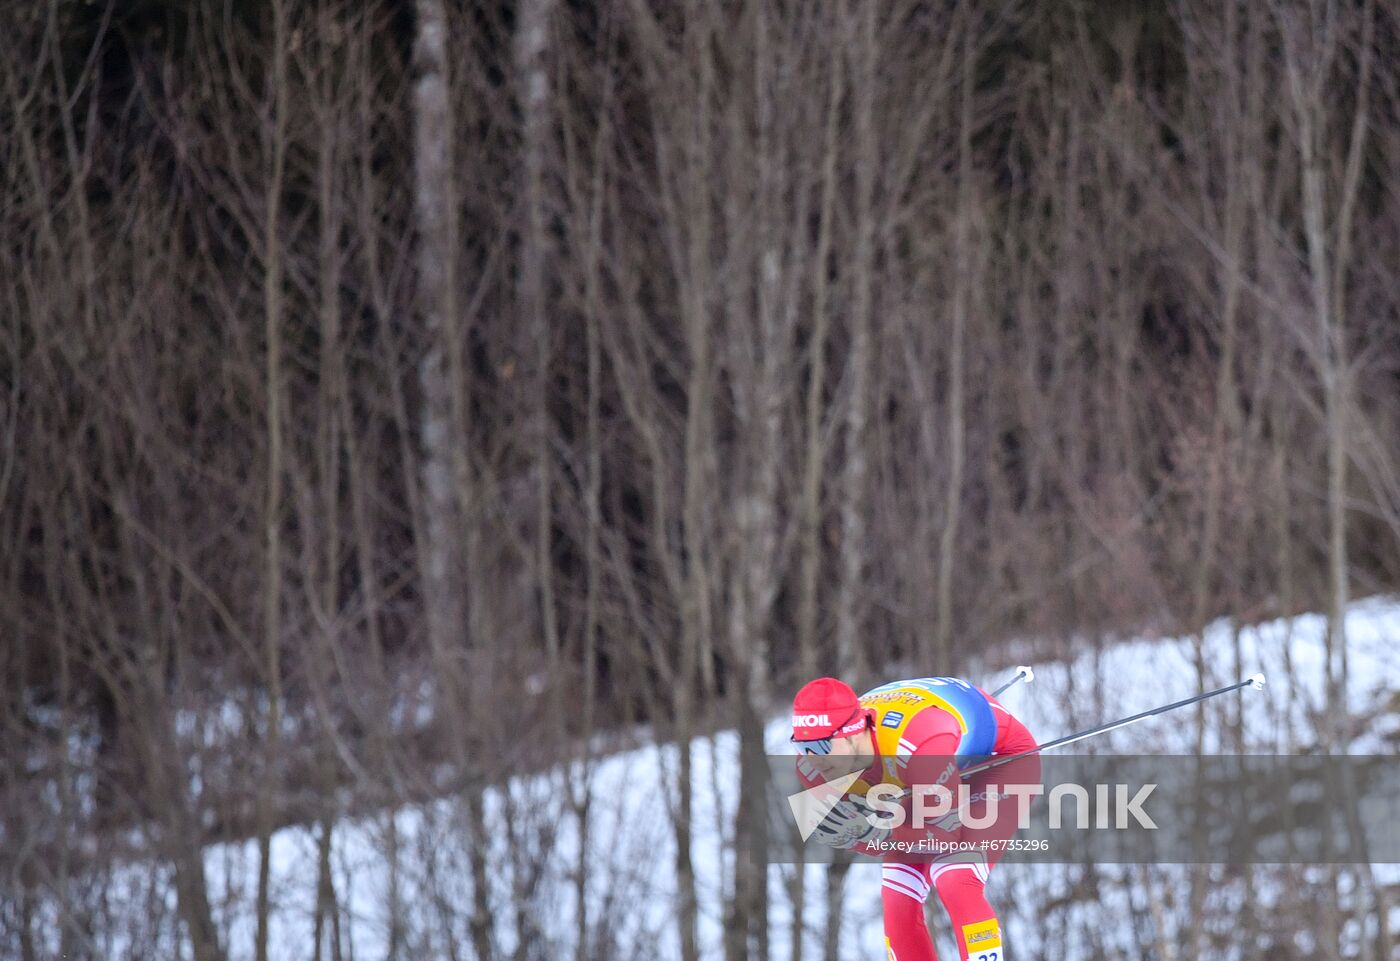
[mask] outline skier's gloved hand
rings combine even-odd
[[[866,825],[860,824],[861,816],[857,808],[846,798],[836,804],[817,827],[813,835],[814,839],[832,848],[845,850],[854,846]]]
[[[818,826],[813,836],[822,843],[837,849],[848,850],[856,847],[880,842],[887,838],[892,830],[880,822],[888,819],[874,812],[861,799],[849,797],[838,802]]]

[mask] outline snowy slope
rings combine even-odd
[[[1208,669],[1202,685],[1189,639],[1139,639],[1078,653],[1069,664],[1038,664],[1034,685],[1019,685],[1003,699],[1042,740],[1264,671],[1271,681],[1265,692],[1223,697],[1208,704],[1215,731],[1240,714],[1250,752],[1287,751],[1313,742],[1311,713],[1322,700],[1323,618],[1308,615],[1235,631],[1224,621],[1207,630],[1202,651]],[[590,937],[598,939],[602,957],[659,959],[679,956],[672,904],[674,849],[663,799],[678,749],[649,746],[603,758],[592,772],[596,808],[588,857]],[[447,958],[443,923],[464,943],[473,887],[461,844],[442,840],[464,837],[457,803],[445,800],[337,825],[332,861],[338,895],[350,908],[340,935],[350,958],[382,959],[390,936],[391,888],[387,856],[392,826],[399,853],[399,900],[418,920],[401,934],[405,958]],[[579,858],[576,824],[557,804],[566,770],[523,779],[488,794],[488,822],[505,823],[505,806],[540,811],[543,823],[525,826],[523,839],[497,829],[491,837],[500,871],[489,878],[497,944],[508,951],[515,942],[518,919],[512,905],[513,871],[528,837],[552,845],[551,866],[528,913],[553,957],[572,957],[578,910],[570,873]],[[1040,902],[1073,880],[1066,867],[1018,865],[994,871],[988,897],[1001,909],[1013,957],[1090,958],[1116,943],[1121,957],[1134,956],[1128,924],[1102,921],[1140,914],[1152,896],[1141,873],[1128,884],[1108,887],[1094,909],[1067,908],[1050,918],[1040,913]],[[695,793],[694,861],[700,887],[700,942],[705,957],[720,957],[723,929],[721,883],[735,854],[723,835],[734,803],[726,788],[736,783],[737,735],[723,732],[690,743]],[[274,959],[292,961],[311,957],[317,864],[315,832],[296,827],[273,838]],[[1400,686],[1400,598],[1361,600],[1348,613],[1352,712],[1365,716]],[[251,958],[257,861],[254,842],[211,847],[206,857],[211,896],[233,960]],[[850,870],[841,958],[883,959],[877,865],[857,865]],[[1081,749],[1168,753],[1190,751],[1194,733],[1182,719],[1155,718],[1084,744]],[[786,866],[770,873],[772,958],[791,958],[791,907],[786,880],[794,869]],[[815,957],[824,927],[824,867],[807,866],[806,957]],[[1393,714],[1374,719],[1352,750],[1394,750],[1398,719]],[[128,867],[123,882],[134,900],[147,896],[168,872],[159,867]],[[767,726],[769,753],[787,753],[786,711]],[[953,957],[942,911],[934,909],[940,955]],[[991,686],[1010,674],[1010,666],[1002,665],[972,679]],[[119,932],[108,940],[108,957],[125,956]],[[453,905],[452,921],[439,923],[442,903]],[[1227,749],[1212,735],[1206,750]],[[1095,945],[1084,939],[1083,931],[1098,931]],[[1266,882],[1257,896],[1271,897]]]

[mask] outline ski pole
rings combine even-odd
[[[1034,673],[1032,667],[1025,665],[1021,665],[1016,668],[1016,673],[1014,676],[992,692],[992,697],[998,697],[1017,683],[1024,679],[1025,683],[1031,683],[1034,679]]]
[[[1003,757],[995,757],[959,772],[965,778],[982,771],[1015,761],[1028,756],[1073,743],[1132,724],[1146,718],[1163,714],[1191,704],[1248,687],[1259,691],[1265,687],[1265,676],[1261,673],[1256,673],[1242,680],[1227,686],[1164,705],[1054,740],[1027,751]]]

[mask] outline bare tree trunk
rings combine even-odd
[[[596,918],[590,908],[590,845],[595,840],[589,824],[593,798],[592,776],[594,763],[593,737],[596,728],[602,577],[605,561],[601,544],[604,439],[602,433],[603,351],[601,326],[604,308],[602,298],[604,195],[610,181],[609,156],[612,130],[610,116],[612,90],[610,73],[604,82],[599,122],[591,152],[571,145],[565,149],[565,187],[572,209],[573,236],[582,275],[581,310],[585,327],[585,475],[583,481],[583,536],[584,594],[579,656],[582,688],[578,714],[578,776],[568,779],[568,795],[578,834],[577,861],[571,866],[575,901],[573,961],[587,961],[591,955],[590,937]]]
[[[876,95],[876,21],[878,4],[850,3],[843,5],[851,62],[850,73],[854,120],[853,164],[855,185],[855,248],[851,274],[852,296],[850,319],[850,393],[845,414],[844,457],[839,487],[838,515],[841,529],[839,579],[836,590],[835,664],[842,676],[854,679],[866,677],[868,666],[865,639],[862,632],[869,546],[865,519],[868,508],[869,438],[873,319],[872,296],[875,262],[874,190],[878,156],[874,118]],[[826,903],[827,927],[821,955],[824,961],[838,961],[843,918],[843,892],[850,864],[840,863],[827,867]]]
[[[940,537],[937,596],[937,614],[931,663],[938,672],[950,671],[952,664],[953,577],[958,529],[961,515],[966,433],[966,416],[964,408],[964,350],[972,282],[972,247],[970,223],[975,207],[971,148],[975,73],[974,30],[967,29],[963,41],[959,151],[958,195],[954,241],[956,262],[951,336],[948,355],[949,373],[948,401],[949,475],[944,521]]]
[[[840,55],[831,58],[822,156],[820,224],[813,265],[813,329],[808,350],[809,377],[805,412],[804,469],[801,493],[801,534],[797,640],[801,675],[805,678],[815,677],[821,641],[818,628],[818,597],[823,554],[822,539],[822,499],[827,447],[824,424],[826,369],[825,351],[828,343],[830,286],[828,275],[832,244],[839,144],[837,133],[843,87],[844,59]],[[799,957],[802,931],[796,912],[794,917],[795,957]],[[805,873],[798,871],[796,877],[800,892]]]
[[[417,219],[419,305],[427,343],[419,371],[423,400],[421,416],[423,527],[416,532],[423,540],[424,602],[430,651],[436,675],[436,718],[447,734],[455,767],[466,780],[460,813],[468,836],[472,902],[469,930],[478,961],[494,958],[488,870],[480,841],[483,835],[480,772],[476,771],[465,712],[469,691],[466,661],[486,639],[485,593],[467,590],[483,582],[486,572],[473,569],[474,581],[466,581],[467,559],[476,557],[475,515],[481,508],[467,459],[465,376],[462,365],[463,329],[457,293],[459,232],[453,151],[456,126],[451,97],[448,50],[449,25],[444,0],[416,0],[417,23],[413,54],[418,77],[413,92],[415,214]],[[490,682],[484,663],[473,664],[470,676],[476,690],[485,690]],[[471,607],[470,624],[464,614],[466,594]]]
[[[548,48],[554,0],[526,0],[519,6],[514,43],[515,69],[522,120],[520,215],[518,298],[522,324],[534,342],[532,440],[535,475],[534,567],[541,627],[550,685],[562,684],[561,647],[554,568],[554,442],[550,413],[553,327],[547,312],[545,273],[547,256],[545,166],[548,144],[550,100]],[[543,940],[537,918],[541,906],[535,893],[535,875],[522,860],[513,872],[515,925],[517,930],[516,961],[539,956]],[[565,739],[570,736],[563,728],[564,712],[555,712],[556,736]]]
[[[826,866],[825,906],[827,919],[821,956],[824,961],[836,961],[841,958],[840,947],[844,917],[844,907],[847,900],[844,891],[851,863],[843,861]]]
[[[601,298],[598,289],[602,243],[598,234],[602,224],[601,204],[605,171],[601,158],[608,141],[601,131],[594,192],[597,202],[590,225],[591,239],[586,301],[589,305],[586,336],[587,392],[586,434],[589,453],[585,496],[586,526],[584,562],[587,566],[582,641],[582,668],[583,689],[580,736],[584,751],[583,766],[585,777],[580,778],[583,794],[576,807],[579,830],[579,860],[576,866],[576,941],[575,961],[586,961],[590,929],[588,873],[588,804],[591,791],[591,740],[594,733],[598,699],[597,678],[599,663],[598,645],[603,561],[600,545],[602,483],[603,479],[601,419],[602,363],[598,312]]]
[[[535,527],[536,575],[546,655],[552,668],[558,665],[560,643],[554,581],[553,547],[552,440],[549,409],[551,374],[551,325],[546,310],[545,281],[546,255],[544,178],[550,103],[549,74],[546,54],[554,0],[527,0],[520,5],[515,40],[516,73],[522,112],[522,160],[520,262],[517,294],[524,327],[529,330],[536,351],[535,364],[534,456],[538,473]]]
[[[1328,230],[1327,119],[1333,111],[1328,82],[1340,52],[1338,24],[1317,24],[1315,4],[1307,11],[1279,11],[1284,60],[1299,152],[1302,213],[1314,323],[1314,361],[1322,387],[1326,449],[1327,565],[1328,600],[1325,657],[1326,708],[1322,723],[1324,744],[1344,752],[1350,735],[1346,619],[1349,598],[1346,517],[1346,491],[1351,411],[1351,374],[1347,350],[1345,293],[1349,276],[1352,223],[1367,132],[1374,4],[1368,0],[1361,13],[1362,25],[1355,55],[1358,66],[1355,105],[1343,176],[1334,200],[1338,227],[1334,245]],[[1355,895],[1364,928],[1369,898],[1375,890],[1374,879],[1366,872],[1356,878]],[[1329,934],[1327,950],[1334,955],[1341,952],[1339,923]],[[1372,958],[1375,944],[1363,936],[1360,944],[1362,959]],[[1350,807],[1356,800],[1353,786],[1343,785],[1343,803]],[[1335,897],[1339,875],[1333,871],[1328,895]]]
[[[333,820],[328,817],[323,819],[317,844],[318,858],[317,883],[313,927],[313,961],[323,961],[326,935],[330,937],[329,961],[342,961],[340,922],[340,910],[335,893],[331,859],[333,831]]]
[[[419,77],[414,92],[415,120],[415,205],[418,222],[418,262],[420,306],[428,339],[420,370],[424,403],[422,426],[424,508],[427,513],[425,607],[434,662],[442,672],[444,711],[454,712],[460,691],[456,653],[462,631],[460,524],[453,483],[456,458],[452,449],[461,437],[448,367],[460,335],[455,292],[457,228],[452,172],[453,128],[447,72],[446,37],[448,27],[442,0],[417,0],[418,23],[414,51]]]
[[[1370,75],[1372,56],[1371,31],[1374,5],[1368,0],[1363,11],[1363,34],[1357,53],[1359,75],[1356,87],[1357,97],[1343,180],[1336,201],[1338,220],[1335,250],[1329,262],[1329,245],[1325,125],[1332,108],[1325,85],[1338,52],[1337,29],[1303,24],[1301,12],[1281,16],[1281,27],[1285,31],[1284,54],[1301,167],[1301,202],[1315,330],[1314,356],[1322,386],[1327,456],[1328,621],[1326,665],[1328,716],[1333,722],[1332,738],[1342,735],[1336,724],[1345,714],[1346,607],[1349,600],[1346,528],[1346,485],[1350,394],[1344,294],[1350,266],[1351,231],[1367,130]]]
[[[822,141],[820,221],[812,272],[812,338],[808,348],[808,383],[805,411],[804,458],[799,526],[798,621],[797,635],[799,672],[804,679],[816,677],[823,647],[818,620],[818,603],[823,554],[822,519],[822,491],[826,476],[826,350],[829,327],[830,295],[829,268],[836,212],[836,184],[840,150],[839,123],[846,62],[837,41],[829,70],[829,88],[826,95],[826,126]],[[795,864],[788,888],[792,914],[790,939],[794,961],[804,958],[806,898],[806,865]]]
[[[259,863],[256,902],[255,961],[267,961],[271,906],[269,901],[271,838],[281,776],[280,738],[281,728],[281,545],[283,465],[282,460],[282,365],[281,354],[282,321],[281,198],[286,152],[287,92],[287,10],[282,0],[273,0],[273,127],[271,149],[272,166],[267,187],[264,242],[264,309],[265,315],[267,456],[264,525],[263,669],[267,700],[264,721],[264,776],[257,794]]]
[[[869,431],[873,353],[873,293],[875,264],[874,181],[878,163],[878,146],[874,120],[878,53],[875,36],[878,4],[857,4],[846,7],[854,64],[851,71],[854,107],[855,251],[852,272],[853,297],[851,310],[850,393],[845,420],[845,454],[840,487],[841,549],[841,582],[837,597],[836,662],[853,677],[864,677],[868,669],[865,639],[862,634],[869,546],[867,536],[868,486],[870,446]]]
[[[712,611],[712,546],[710,533],[715,480],[712,416],[716,404],[712,335],[712,292],[709,262],[712,224],[709,176],[712,159],[711,133],[714,63],[710,47],[715,26],[705,13],[686,17],[687,57],[698,71],[695,137],[684,145],[683,202],[688,224],[682,312],[690,371],[686,387],[682,515],[686,578],[682,601],[682,669],[676,697],[676,739],[680,795],[674,820],[682,961],[695,961],[699,957],[697,880],[692,858],[693,826],[691,755],[697,692],[708,697],[715,691],[714,650]]]

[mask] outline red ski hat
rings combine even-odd
[[[798,691],[793,703],[793,739],[797,741],[819,740],[834,737],[846,737],[862,732],[866,727],[874,711],[862,709],[857,695],[850,686],[835,678],[823,677],[809,682]]]

